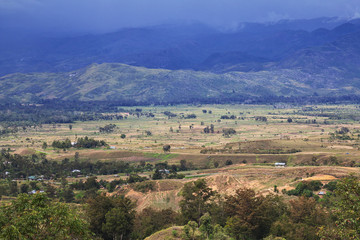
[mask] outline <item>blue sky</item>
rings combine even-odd
[[[241,22],[269,22],[284,19],[314,18],[323,16],[349,18],[360,17],[360,0],[0,0],[0,28],[7,28],[32,31],[87,32],[92,33],[113,31],[125,27],[132,27],[179,22],[201,22],[216,26],[232,27]]]

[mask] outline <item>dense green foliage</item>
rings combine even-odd
[[[103,126],[105,127],[99,127],[99,132],[102,133],[109,133],[114,132],[114,131],[116,127],[116,125],[114,124],[109,124],[107,125]]]
[[[109,146],[108,145],[104,140],[96,140],[92,138],[86,136],[83,138],[78,138],[76,142],[72,144],[70,140],[69,139],[63,140],[65,141],[54,140],[52,144],[52,147],[56,148],[67,149],[72,148],[70,147],[83,148],[93,148],[105,146]]]
[[[37,176],[44,175],[44,178],[48,179],[53,178],[59,178],[63,176],[67,176],[76,174],[78,175],[79,173],[74,173],[73,170],[79,170],[82,175],[100,174],[101,175],[124,173],[139,172],[152,170],[154,166],[150,164],[140,164],[136,165],[121,161],[100,161],[94,162],[74,160],[72,161],[66,158],[60,162],[47,160],[45,154],[34,154],[30,156],[23,156],[16,154],[12,154],[4,148],[0,153],[0,171],[10,173],[5,177],[10,179],[25,178],[32,176]]]
[[[238,240],[249,239],[287,239],[302,240],[331,239],[359,239],[360,225],[359,221],[360,213],[359,196],[360,182],[358,178],[351,176],[336,182],[330,182],[327,187],[334,190],[333,194],[327,195],[320,199],[305,196],[297,197],[287,202],[279,195],[270,194],[266,196],[256,194],[254,190],[246,188],[239,188],[235,194],[222,197],[215,191],[207,186],[205,179],[201,179],[185,184],[181,192],[180,213],[169,209],[161,210],[146,208],[140,212],[135,213],[135,203],[125,197],[117,195],[110,197],[97,193],[103,181],[97,181],[96,177],[89,178],[83,183],[77,183],[76,189],[93,189],[91,194],[87,194],[85,212],[88,223],[66,205],[49,199],[52,192],[50,188],[46,193],[28,194],[22,194],[9,205],[2,206],[0,213],[1,237],[5,239],[89,239],[93,238],[92,233],[98,239],[143,239],[155,232],[173,225],[184,225],[182,239],[214,239],[234,239]],[[296,188],[301,193],[301,189],[314,190],[319,188],[319,183],[314,182],[302,182]],[[63,178],[58,195],[61,201],[63,192],[70,190],[67,182]],[[26,188],[24,183],[20,189],[25,192],[31,189],[39,189],[39,185],[35,182],[31,182]],[[152,188],[152,182],[140,181],[138,190]],[[138,179],[138,175],[132,177]]]
[[[60,240],[67,239],[92,239],[86,220],[80,218],[75,212],[66,205],[61,203],[55,203],[48,198],[45,194],[36,194],[32,195],[22,194],[9,205],[1,206],[0,215],[0,238],[3,239],[13,240],[20,239],[28,240],[32,239],[45,240],[56,239]]]
[[[320,181],[303,181],[297,184],[295,189],[287,191],[287,195],[304,196],[308,197],[317,196],[313,194],[313,191],[317,191],[320,190],[323,185]]]
[[[97,235],[101,237],[106,240],[117,239],[128,239],[133,229],[134,221],[135,217],[134,204],[131,200],[125,197],[110,198],[103,195],[98,195],[94,198],[90,198],[87,203],[86,213],[89,219],[90,225],[90,229]]]

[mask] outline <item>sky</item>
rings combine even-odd
[[[321,17],[330,17],[353,18],[360,17],[360,0],[0,0],[0,29],[8,29],[38,32],[68,32],[91,33],[102,33],[114,31],[126,27],[136,27],[170,23],[193,22],[201,22],[213,26],[234,27],[240,22],[274,22],[281,19],[305,19]]]

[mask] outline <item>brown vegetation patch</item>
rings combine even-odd
[[[303,180],[310,181],[314,181],[318,180],[319,181],[329,181],[336,180],[337,178],[331,175],[320,174],[318,175],[306,178]]]
[[[31,155],[36,153],[36,150],[35,149],[31,149],[27,148],[25,149],[20,149],[14,152],[17,154],[22,155]]]
[[[346,149],[351,150],[355,148],[351,146],[337,145],[330,145],[332,146],[328,146],[327,148],[334,149]]]

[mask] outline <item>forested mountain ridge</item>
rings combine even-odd
[[[64,73],[38,73],[24,74],[20,73],[7,75],[0,78],[0,89],[4,89],[0,95],[2,99],[11,99],[23,102],[34,102],[44,99],[77,100],[86,101],[132,101],[140,103],[171,103],[202,102],[215,99],[219,101],[242,100],[253,97],[265,97],[280,96],[284,97],[317,95],[324,96],[328,94],[337,95],[351,95],[359,93],[359,89],[337,79],[339,75],[334,74],[330,77],[325,74],[311,74],[298,70],[281,69],[269,71],[249,72],[230,72],[220,74],[189,70],[177,70],[151,69],[126,65],[118,63],[95,64],[75,71]],[[332,82],[337,84],[335,90],[333,84],[327,84]]]

